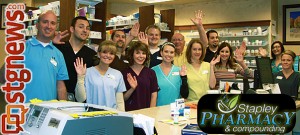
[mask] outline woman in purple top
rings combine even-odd
[[[127,55],[130,67],[129,67],[122,71],[127,91],[124,94],[125,106],[125,110],[128,111],[146,108],[153,107],[157,106],[156,105],[158,86],[157,79],[154,71],[146,66],[149,62],[150,56],[150,52],[148,47],[146,44],[139,42],[134,42],[131,46],[128,51],[128,55]]]

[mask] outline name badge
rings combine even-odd
[[[115,76],[110,74],[109,73],[107,77],[111,79],[115,80]]]
[[[228,69],[228,72],[234,72],[234,70],[232,69]]]
[[[130,63],[126,60],[123,60],[124,63]]]
[[[162,60],[162,57],[157,57],[158,60]]]
[[[173,76],[178,75],[179,75],[179,72],[172,72],[172,74]]]
[[[275,78],[281,80],[283,77],[282,76],[278,76]]]
[[[208,74],[208,70],[205,70],[201,73],[204,74]]]
[[[57,66],[57,62],[56,62],[54,57],[53,56],[50,60],[50,64],[51,63],[56,67]]]

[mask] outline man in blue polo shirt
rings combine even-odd
[[[67,80],[69,79],[67,70],[64,58],[62,54],[52,43],[52,39],[54,35],[56,29],[57,23],[57,18],[55,14],[51,11],[46,11],[39,16],[38,21],[36,25],[38,31],[37,36],[30,39],[26,41],[26,51],[24,52],[25,60],[25,66],[32,71],[32,78],[31,82],[27,84],[25,90],[23,91],[26,97],[26,102],[28,102],[32,99],[37,98],[43,100],[51,100],[55,99],[62,100],[66,100],[67,98],[66,86],[63,80]]]

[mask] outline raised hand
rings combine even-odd
[[[200,10],[196,11],[195,12],[195,18],[191,18],[191,20],[194,24],[198,26],[199,25],[203,25],[203,24],[202,20],[204,15],[202,11]]]
[[[235,54],[237,54],[238,53],[243,55],[245,53],[246,49],[246,43],[244,42],[243,41],[240,47],[236,46]]]
[[[129,33],[130,36],[137,37],[139,33],[140,24],[138,22],[134,24]]]
[[[267,53],[266,49],[265,49],[261,47],[259,47],[259,53],[262,57],[266,57],[268,53]]]
[[[52,41],[54,44],[63,44],[66,42],[61,42],[61,38],[62,39],[68,36],[69,35],[68,30],[66,30],[62,32],[60,31],[56,32],[58,31],[55,32],[55,36]]]
[[[216,63],[220,62],[220,55],[216,56],[218,57],[212,59],[210,63],[210,65],[214,66]]]
[[[80,57],[76,58],[76,61],[74,62],[74,66],[77,73],[77,75],[82,76],[80,75],[85,75],[86,71],[86,64],[83,64],[83,58],[78,58]]]
[[[131,77],[133,76],[129,73],[127,75],[127,80],[129,84],[131,87],[132,88],[135,90],[137,86],[138,85],[137,80],[135,76]]]
[[[180,75],[181,76],[186,76],[187,74],[187,69],[185,65],[182,65],[181,68],[180,73],[179,71]]]
[[[143,43],[147,45],[148,45],[148,38],[144,32],[140,32],[138,35],[138,40]]]
[[[234,59],[238,62],[236,63],[240,63],[239,64],[243,62],[244,58],[243,60],[244,57],[242,52],[240,51],[236,52],[236,54],[234,55]]]

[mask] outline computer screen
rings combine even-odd
[[[263,84],[274,84],[273,74],[272,72],[271,63],[271,59],[268,57],[258,57],[258,56],[254,59],[256,59],[256,61],[258,77],[260,85]]]

